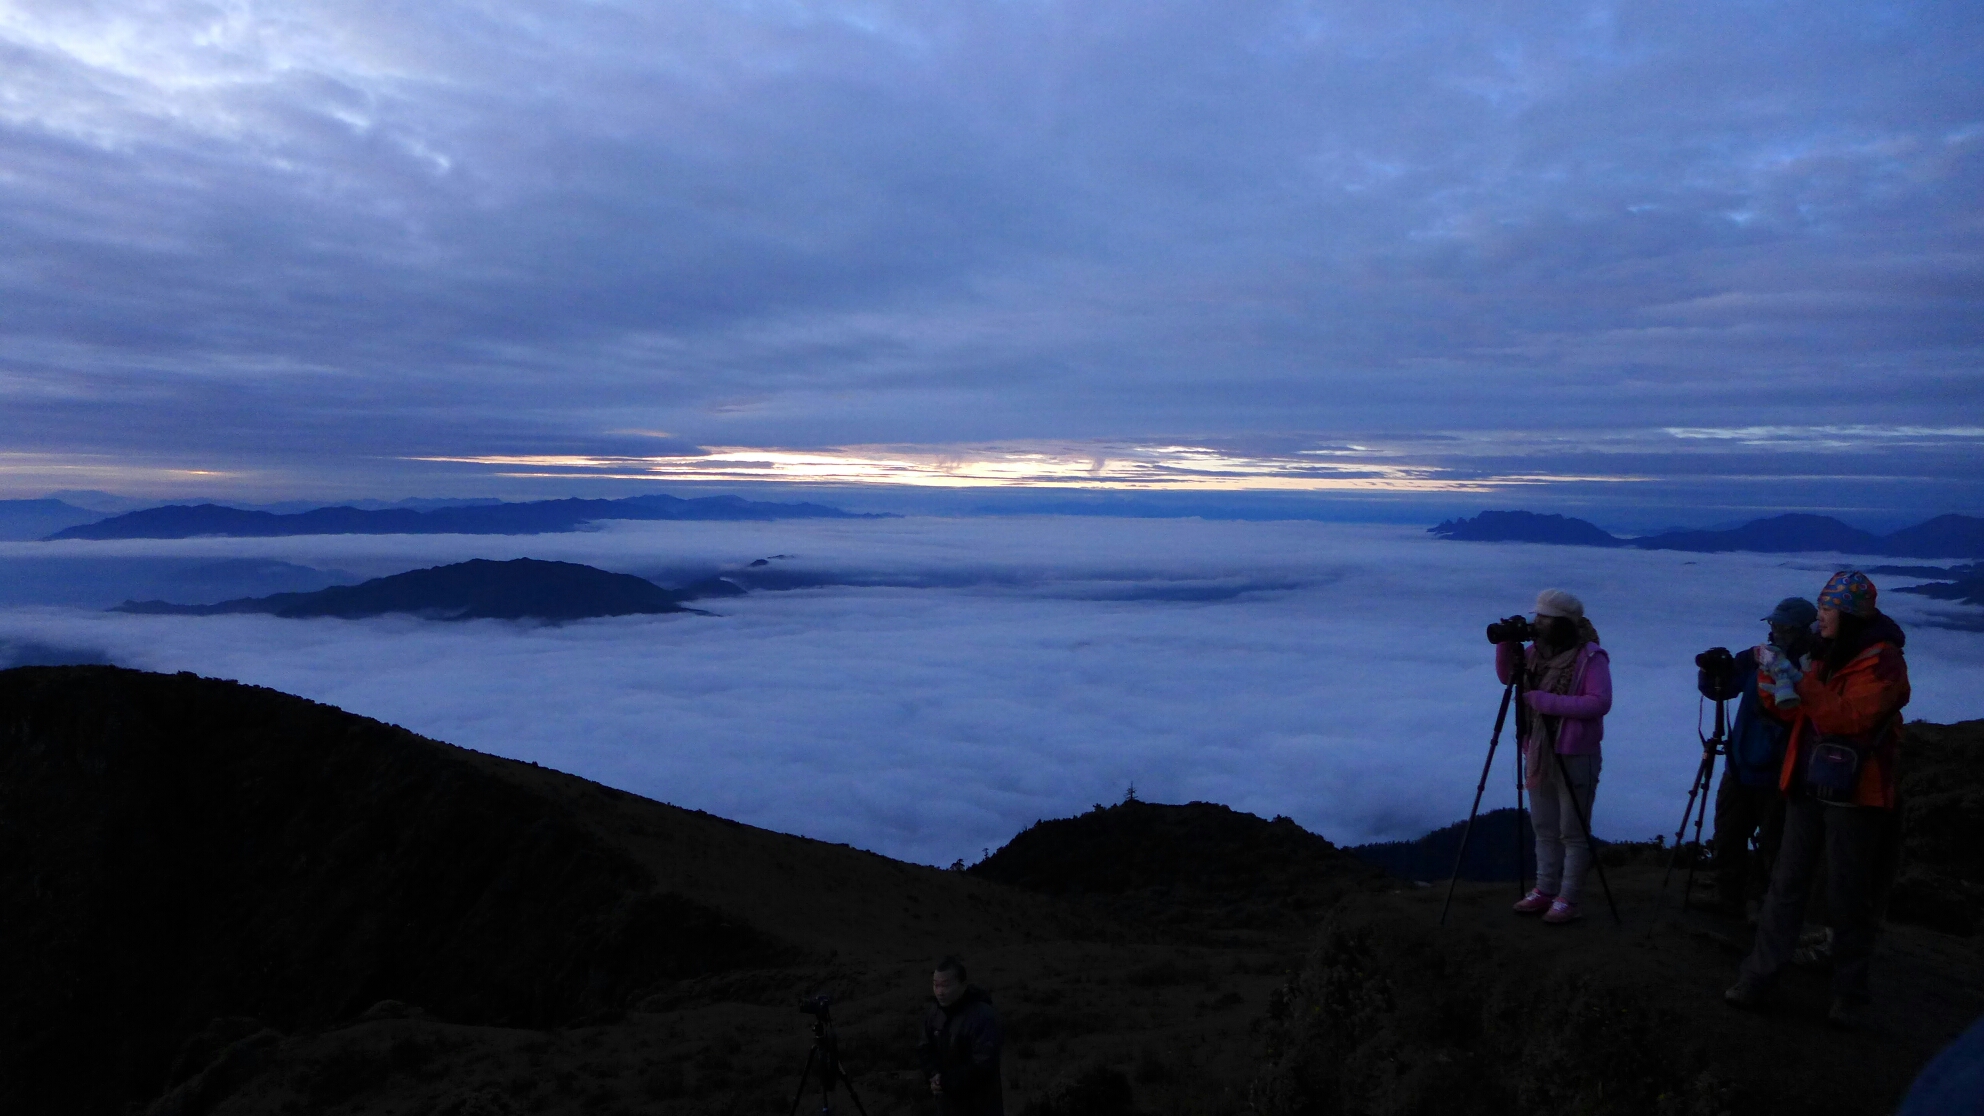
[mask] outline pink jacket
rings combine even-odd
[[[1609,670],[1609,655],[1596,642],[1587,642],[1579,654],[1569,694],[1561,695],[1525,690],[1525,699],[1532,708],[1543,714],[1560,718],[1555,751],[1570,755],[1600,754],[1603,735],[1603,718],[1612,706],[1612,685]],[[1496,644],[1496,664],[1498,677],[1506,685],[1516,666],[1518,643]],[[1526,649],[1524,663],[1533,664],[1539,654],[1533,645]]]

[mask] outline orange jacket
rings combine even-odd
[[[1793,717],[1791,734],[1780,772],[1780,788],[1789,793],[1802,771],[1801,759],[1814,734],[1838,735],[1861,747],[1864,755],[1853,804],[1891,809],[1894,805],[1902,710],[1912,696],[1903,651],[1892,642],[1878,641],[1868,647],[1833,674],[1822,679],[1820,667],[1806,673],[1796,686],[1800,701],[1792,710],[1780,711],[1768,690],[1759,694],[1764,705],[1775,714]]]

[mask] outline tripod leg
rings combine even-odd
[[[1460,870],[1471,833],[1472,825],[1476,817],[1493,761],[1506,720],[1516,683],[1512,681],[1505,689],[1487,754],[1456,858],[1448,890],[1441,912],[1440,925],[1445,925]]]
[[[1515,749],[1516,811],[1514,828],[1516,881],[1518,885],[1519,898],[1527,896],[1527,879],[1525,855],[1524,820],[1526,816],[1524,807],[1526,774],[1523,750],[1518,745]]]
[[[1704,756],[1702,766],[1698,774],[1698,784],[1701,796],[1701,805],[1696,817],[1695,828],[1695,851],[1685,885],[1682,910],[1686,911],[1691,900],[1693,882],[1703,851],[1702,830],[1711,801],[1716,757],[1728,752],[1726,702],[1719,699],[1715,705],[1714,732],[1710,740],[1704,743]]]
[[[812,1074],[813,1067],[819,1052],[816,1045],[809,1053],[806,1065],[802,1071],[795,1097],[790,1110],[789,1116],[796,1116],[800,1103],[804,1096],[806,1085]]]
[[[1686,879],[1683,900],[1683,911],[1687,910],[1692,894],[1693,881],[1703,853],[1702,830],[1712,798],[1711,791],[1713,784],[1715,751],[1711,750],[1705,757],[1699,780],[1701,796],[1701,807],[1697,813],[1695,823],[1695,853],[1690,862],[1690,870]],[[1711,743],[1720,744],[1719,740]]]
[[[851,1079],[836,1058],[835,1071],[842,1085],[844,1085],[849,1096],[861,1116],[867,1116],[864,1106],[856,1091]]]
[[[1597,870],[1611,912],[1616,924],[1623,925],[1605,874],[1596,839],[1591,830],[1587,811],[1580,804],[1562,756],[1553,749],[1551,751],[1572,803],[1574,814],[1577,818],[1590,851],[1593,865]]]
[[[1695,789],[1691,791],[1691,800],[1698,792],[1700,797],[1695,816],[1695,850],[1690,859],[1690,870],[1685,880],[1681,910],[1688,911],[1691,900],[1693,881],[1701,853],[1701,831],[1710,802],[1709,789],[1713,779],[1714,756],[1712,752],[1705,756],[1702,767],[1697,773]],[[1670,875],[1672,868],[1672,860],[1670,860]],[[1679,855],[1678,844],[1675,856]]]
[[[1702,766],[1713,767],[1713,752],[1705,750],[1704,758],[1693,779],[1682,818],[1676,832],[1667,870],[1663,877],[1662,889],[1665,890],[1671,880],[1671,875],[1677,863],[1682,848],[1685,831],[1691,816],[1695,813],[1698,796],[1702,782]]]

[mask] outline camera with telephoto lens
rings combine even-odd
[[[1534,640],[1537,634],[1534,626],[1523,615],[1515,615],[1487,625],[1486,634],[1488,641],[1495,644],[1528,642]]]
[[[823,1022],[830,1022],[830,1000],[828,996],[821,995],[803,1001],[797,1006],[800,1012],[813,1015]]]

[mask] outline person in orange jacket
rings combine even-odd
[[[1869,968],[1877,920],[1876,897],[1895,798],[1903,708],[1911,698],[1901,628],[1876,608],[1877,589],[1863,572],[1842,570],[1828,581],[1819,598],[1819,639],[1812,653],[1798,660],[1775,655],[1759,666],[1760,699],[1769,710],[1793,722],[1778,783],[1786,801],[1783,836],[1753,947],[1724,999],[1737,1007],[1762,1007],[1778,974],[1796,949],[1812,877],[1823,859],[1835,965],[1830,1023],[1849,1028],[1859,1025],[1870,997]]]

